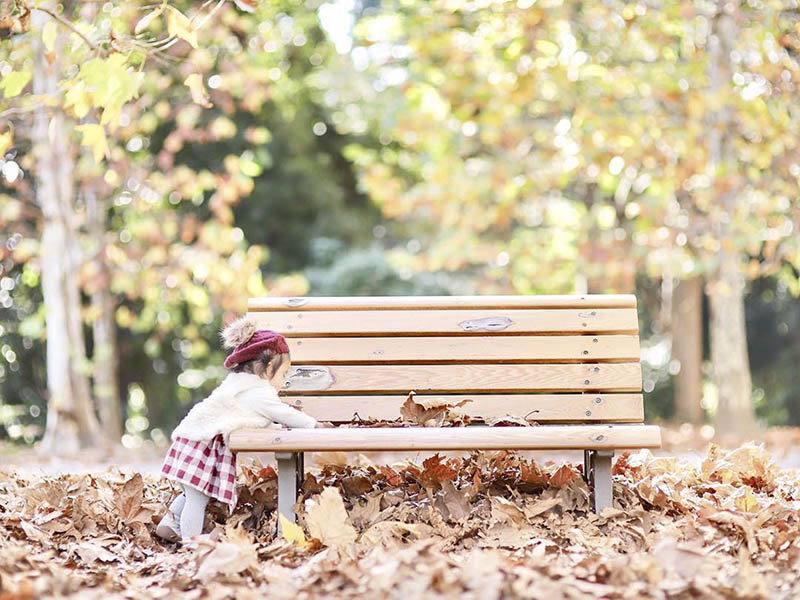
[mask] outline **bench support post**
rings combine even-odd
[[[302,452],[298,453],[277,453],[276,451],[275,455],[278,467],[278,512],[292,523],[296,521],[294,510],[294,505],[296,501],[298,492],[304,476],[304,456]],[[278,521],[278,534],[281,535],[280,520]]]
[[[598,515],[606,507],[613,507],[613,490],[611,474],[612,459],[614,454],[614,450],[584,450],[584,471],[587,483],[593,491],[592,504],[593,511]]]

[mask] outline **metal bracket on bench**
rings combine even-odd
[[[592,491],[592,498],[591,502],[593,511],[598,514],[606,507],[613,507],[613,490],[611,474],[611,468],[614,450],[584,450],[584,472],[587,483]]]
[[[278,512],[292,523],[296,521],[294,510],[294,505],[297,499],[297,495],[304,477],[304,456],[302,452],[294,453],[276,452],[275,455],[278,467]],[[280,518],[278,524],[278,535],[281,535]]]

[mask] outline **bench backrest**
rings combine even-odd
[[[416,391],[416,399],[447,397],[455,403],[468,398],[472,400],[458,409],[477,419],[493,419],[508,415],[543,422],[642,422],[644,417],[636,300],[634,295],[587,295],[575,296],[319,297],[249,299],[248,314],[262,327],[273,329],[287,336],[293,363],[283,394],[285,400],[322,421],[346,422],[370,418],[396,420],[409,391]]]

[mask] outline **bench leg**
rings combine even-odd
[[[303,453],[275,453],[278,466],[278,510],[285,518],[294,523],[296,520],[294,512],[294,507],[297,497],[297,493],[304,476],[304,466]],[[278,534],[281,535],[280,520],[278,526]]]
[[[613,507],[613,491],[611,473],[612,459],[614,454],[614,450],[584,450],[584,471],[587,482],[593,492],[592,507],[595,513],[598,514],[606,507]]]

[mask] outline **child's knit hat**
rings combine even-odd
[[[256,329],[256,324],[247,317],[241,317],[230,324],[222,330],[221,335],[225,347],[234,350],[224,361],[224,367],[229,368],[236,364],[255,358],[265,350],[269,349],[278,354],[289,353],[289,348],[284,336],[276,332],[265,329]]]

